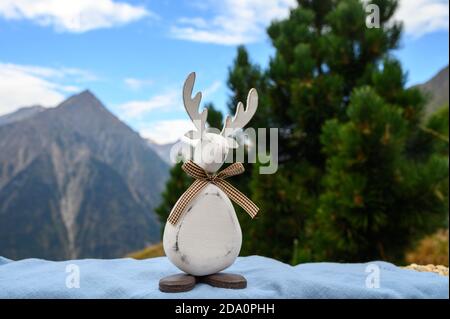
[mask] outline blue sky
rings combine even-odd
[[[0,0],[0,115],[13,111],[19,107],[37,103],[52,107],[66,97],[87,88],[94,92],[113,113],[143,135],[162,143],[172,141],[191,127],[182,105],[181,88],[187,73],[197,71],[196,89],[204,92],[203,102],[211,101],[224,112],[228,93],[226,86],[227,70],[236,54],[236,46],[241,43],[246,45],[254,62],[265,66],[273,52],[264,30],[272,20],[286,18],[289,8],[295,4],[295,0],[220,0],[163,1],[87,0],[70,1],[52,0]],[[396,18],[406,24],[401,48],[395,52],[409,75],[408,84],[416,84],[427,80],[448,63],[448,0],[403,0]]]

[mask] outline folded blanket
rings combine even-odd
[[[242,274],[247,278],[248,285],[247,289],[237,290],[215,288],[205,284],[198,284],[192,291],[173,294],[160,292],[158,288],[159,278],[180,272],[164,257],[141,260],[135,260],[130,258],[105,260],[92,259],[61,261],[57,262],[38,259],[29,259],[13,261],[0,257],[0,298],[407,298],[449,298],[449,278],[444,276],[400,268],[392,264],[384,262],[377,262],[354,264],[324,263],[311,263],[291,266],[272,259],[258,256],[241,257],[226,271]]]

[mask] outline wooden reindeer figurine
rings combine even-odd
[[[191,290],[198,281],[218,287],[239,289],[247,286],[246,278],[240,275],[219,272],[231,266],[239,254],[242,242],[242,232],[234,209],[231,200],[241,206],[252,218],[258,213],[258,207],[229,183],[225,179],[234,175],[241,174],[244,170],[241,163],[234,163],[220,172],[218,171],[224,162],[230,149],[237,147],[237,143],[232,136],[249,122],[256,112],[258,101],[258,96],[255,89],[250,89],[245,110],[241,101],[237,106],[235,117],[227,117],[221,134],[217,134],[206,130],[207,108],[199,114],[199,106],[201,99],[200,91],[192,99],[192,92],[195,79],[195,73],[191,73],[185,81],[183,89],[183,99],[186,111],[193,122],[196,130],[188,132],[186,136],[194,140],[193,161],[189,160],[183,164],[183,170],[195,180],[177,202],[171,212],[165,227],[163,238],[163,244],[165,252],[170,261],[185,273],[166,277],[160,280],[159,287],[162,292],[179,292]]]

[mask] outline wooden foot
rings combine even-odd
[[[194,276],[186,274],[177,274],[162,278],[159,282],[159,287],[160,291],[168,293],[186,292],[192,290],[195,286],[197,280]]]
[[[247,287],[247,283],[246,278],[242,276],[237,274],[225,273],[218,273],[209,275],[198,278],[200,282],[208,284],[214,287],[232,289],[243,289]]]

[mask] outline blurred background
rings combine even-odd
[[[0,255],[12,259],[34,257],[58,260],[73,258],[145,258],[163,255],[161,236],[165,221],[176,200],[192,182],[177,165],[169,162],[169,149],[192,125],[182,105],[181,88],[187,73],[197,71],[196,89],[204,91],[202,105],[209,108],[209,125],[221,128],[224,115],[233,114],[238,101],[244,101],[249,88],[256,87],[260,97],[259,109],[249,127],[279,127],[279,169],[275,175],[259,175],[258,164],[246,164],[246,173],[233,179],[233,183],[261,208],[258,219],[252,220],[236,207],[243,233],[242,255],[264,255],[292,264],[317,261],[362,262],[376,259],[397,263],[448,264],[448,147],[449,139],[448,109],[449,1],[435,0],[321,0],[127,1],[123,0],[73,1],[39,0],[0,0]],[[379,10],[379,27],[367,27],[368,4],[376,4]]]

